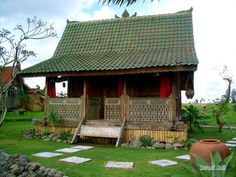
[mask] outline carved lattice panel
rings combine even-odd
[[[120,99],[118,98],[106,98],[105,101],[105,119],[108,120],[120,120],[121,112]]]
[[[49,110],[48,114],[51,112],[49,111],[53,111],[55,112],[64,119],[67,120],[76,120],[80,119],[81,104],[80,104],[81,102],[79,98],[54,98],[49,100]]]
[[[168,121],[169,119],[169,104],[168,100],[164,99],[138,98],[131,98],[129,102],[129,121]]]

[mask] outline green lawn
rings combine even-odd
[[[208,103],[204,104],[191,104],[193,105],[199,109],[204,116],[205,118],[202,124],[207,125],[212,125],[216,126],[216,120],[214,116],[212,114],[212,108],[214,105],[214,103]],[[236,104],[231,103],[229,104],[228,105],[228,111],[225,112],[222,116],[230,126],[232,126],[236,127],[236,113],[235,108]],[[183,107],[187,105],[191,105],[189,104],[183,104]]]
[[[228,129],[223,129],[223,132],[218,132],[218,129],[216,128],[203,128],[202,131],[194,129],[194,132],[190,133],[189,131],[188,136],[190,138],[194,138],[198,140],[203,139],[218,139],[222,141],[223,142],[225,142],[232,139],[234,137],[236,137],[236,130],[232,130],[232,132]]]
[[[30,120],[29,121],[33,119],[33,118],[42,119],[44,118],[44,112],[25,112],[23,113],[25,114],[21,115],[17,112],[15,111],[11,111],[13,112],[8,112],[6,117],[6,121],[21,121],[22,119],[26,120]]]
[[[146,176],[151,177],[184,177],[186,176],[191,177],[192,175],[185,169],[180,165],[169,167],[164,168],[152,165],[148,163],[149,160],[162,159],[169,159],[176,160],[174,156],[185,154],[189,152],[186,150],[159,150],[136,148],[124,148],[120,147],[118,148],[103,146],[97,146],[93,149],[76,153],[72,155],[90,158],[93,160],[85,164],[79,164],[79,165],[63,163],[58,161],[59,157],[47,159],[34,157],[33,158],[32,154],[44,151],[48,151],[52,152],[57,149],[72,146],[64,143],[46,142],[39,140],[34,140],[26,139],[21,136],[21,131],[33,128],[33,126],[30,121],[6,121],[0,129],[0,148],[11,154],[17,153],[24,154],[28,155],[30,160],[33,161],[38,162],[47,167],[54,168],[63,171],[67,175],[71,177],[133,177],[142,177]],[[104,164],[109,160],[118,161],[133,161],[135,165],[134,169],[130,170],[112,169],[108,169],[104,168]],[[230,169],[231,173],[227,176],[231,176],[236,169],[236,165],[234,162],[234,168]],[[197,132],[197,137],[200,138],[204,138],[208,135],[205,136],[201,133]],[[222,135],[216,136],[222,138],[228,133],[222,133]],[[63,155],[62,158],[67,157],[72,156],[70,155]],[[191,137],[196,137],[193,133]]]

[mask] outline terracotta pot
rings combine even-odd
[[[217,151],[218,151],[222,159],[225,159],[228,155],[229,157],[230,152],[228,147],[223,143],[220,142],[222,141],[215,139],[203,139],[194,144],[193,145],[190,150],[190,159],[191,163],[195,164],[195,159],[193,155],[192,155],[193,153],[196,154],[202,158],[210,165],[211,165],[210,162],[211,164],[210,154],[214,155]]]

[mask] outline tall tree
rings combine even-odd
[[[2,104],[2,108],[0,118],[0,128],[3,123],[8,109],[8,92],[14,81],[19,71],[20,65],[22,62],[26,61],[29,57],[34,56],[35,58],[36,54],[34,51],[28,50],[27,51],[26,42],[30,40],[39,40],[54,37],[57,35],[54,29],[53,25],[47,23],[35,17],[33,18],[28,18],[25,25],[18,24],[13,30],[12,32],[4,28],[0,30],[0,74],[2,78],[5,78],[5,74],[4,70],[6,66],[11,66],[11,79],[6,84],[3,79],[0,80],[0,101]]]
[[[220,101],[218,101],[217,105],[214,109],[213,107],[213,113],[216,119],[216,122],[219,128],[219,132],[221,132],[224,125],[225,124],[230,128],[228,124],[227,124],[225,120],[222,116],[228,109],[228,107],[227,106],[230,100],[231,94],[231,87],[233,80],[233,75],[229,74],[229,72],[227,66],[223,66],[223,68],[219,73],[223,80],[226,81],[227,85],[226,93],[221,97]]]

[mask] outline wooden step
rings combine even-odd
[[[97,126],[91,125],[82,125],[80,131],[77,135],[80,136],[97,137],[114,138],[118,138],[121,130],[121,127],[119,126],[103,126],[101,125]]]
[[[88,125],[101,126],[121,126],[121,122],[116,120],[106,120],[103,119],[99,120],[86,120],[84,123],[84,125]]]

